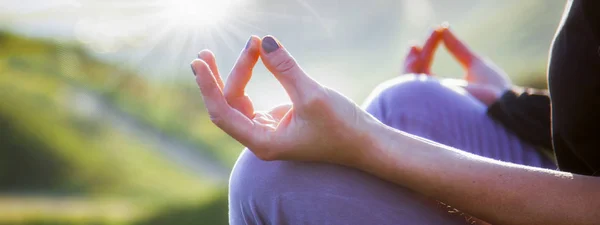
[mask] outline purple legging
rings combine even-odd
[[[231,174],[229,196],[230,224],[429,224],[463,224],[467,223],[464,217],[451,213],[434,204],[432,200],[401,186],[393,184],[352,168],[328,164],[281,161],[266,162],[259,159],[246,148],[240,156]],[[545,168],[557,168],[554,164],[539,153],[530,145],[522,141],[486,115],[486,107],[471,96],[460,92],[460,90],[443,85],[437,79],[421,76],[405,75],[380,85],[365,104],[366,110],[387,125],[449,146],[479,155],[503,161]]]

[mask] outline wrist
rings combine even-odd
[[[371,116],[362,127],[362,134],[360,139],[359,137],[353,146],[354,156],[352,162],[346,165],[367,172],[375,174],[378,168],[387,164],[386,160],[390,160],[385,150],[389,146],[393,144],[390,142],[394,140],[393,133],[397,133],[392,128],[384,124]]]

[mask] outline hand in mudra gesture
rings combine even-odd
[[[225,84],[221,79],[213,54],[207,50],[202,51],[197,59],[191,63],[196,79],[212,121],[220,128],[248,148],[263,160],[292,160],[326,162],[355,166],[368,154],[364,151],[377,143],[377,132],[387,128],[343,95],[318,83],[305,73],[287,50],[270,35],[262,39],[252,36],[241,53]],[[443,42],[451,53],[467,70],[465,78],[470,84],[464,88],[483,102],[497,98],[498,90],[509,83],[501,71],[473,53],[447,29],[443,27],[435,30],[422,47],[412,46],[404,63],[405,73],[418,73],[431,74],[432,59],[439,43]],[[292,104],[277,107],[267,112],[255,112],[251,101],[244,91],[246,85],[251,78],[253,69],[259,58],[281,84],[291,99]]]
[[[201,52],[198,59],[194,60],[191,65],[211,119],[217,126],[248,148],[263,160],[292,160],[328,162],[342,164],[355,164],[360,156],[361,146],[369,143],[369,127],[379,125],[378,121],[361,109],[353,102],[339,93],[321,85],[304,72],[287,50],[270,35],[262,39],[253,36],[239,57],[230,74],[226,83],[221,80],[213,54],[206,50]],[[252,70],[260,57],[267,68],[281,84],[291,99],[292,105],[283,105],[266,112],[255,112],[250,99],[243,90],[252,76]]]
[[[434,30],[422,46],[416,45],[412,45],[409,50],[404,62],[403,74],[418,74],[431,75],[433,74],[431,69],[433,62],[434,55],[439,45],[443,43],[448,51],[457,61],[465,71],[463,79],[468,84],[463,88],[474,97],[483,103],[489,105],[496,101],[504,91],[511,88],[512,82],[503,70],[498,67],[490,60],[478,55],[474,52],[463,42],[456,37],[451,30],[445,26],[441,26]]]

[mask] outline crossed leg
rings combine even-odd
[[[454,215],[433,204],[432,200],[401,186],[393,184],[352,168],[327,164],[280,161],[266,162],[259,159],[246,148],[240,156],[231,174],[229,196],[230,224],[404,224],[463,224],[467,223],[464,217]],[[406,75],[384,83],[377,88],[365,104],[366,110],[387,125],[452,147],[483,156],[509,162],[545,168],[555,168],[554,164],[539,153],[530,145],[522,141],[486,115],[486,107],[467,94],[462,93],[458,90],[444,85],[434,78],[422,76]]]

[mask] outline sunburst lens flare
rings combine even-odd
[[[216,26],[226,21],[231,17],[237,14],[238,10],[244,6],[245,0],[181,0],[169,1],[165,0],[160,2],[161,13],[162,17],[173,25],[179,28],[203,28]]]

